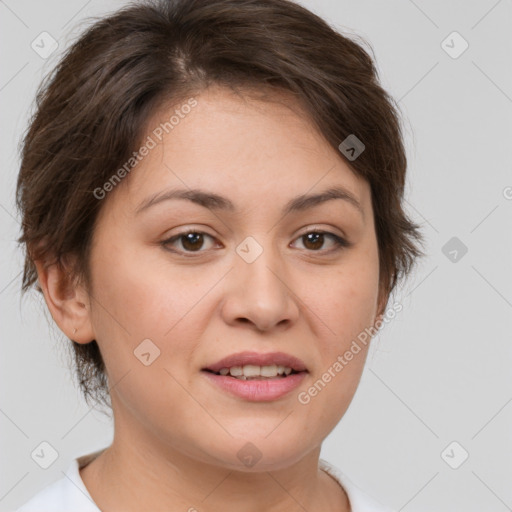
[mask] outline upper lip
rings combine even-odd
[[[203,368],[203,370],[209,370],[214,372],[218,372],[223,368],[228,368],[236,366],[252,365],[261,366],[279,365],[289,367],[295,371],[308,371],[302,360],[294,356],[281,352],[261,353],[246,351],[230,355],[208,366]]]

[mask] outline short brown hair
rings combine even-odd
[[[34,260],[42,259],[60,264],[66,255],[75,255],[77,263],[76,273],[86,284],[90,282],[89,255],[95,222],[103,203],[92,192],[104,184],[138,147],[147,122],[164,102],[177,102],[214,84],[230,87],[265,88],[289,93],[302,106],[328,142],[337,149],[351,133],[364,143],[365,149],[356,160],[347,163],[370,184],[379,254],[381,288],[389,296],[399,280],[410,272],[416,258],[425,254],[416,245],[423,240],[418,226],[408,219],[402,207],[407,165],[397,105],[379,84],[373,60],[359,44],[330,27],[327,22],[290,0],[154,0],[129,6],[93,24],[68,50],[56,68],[42,83],[37,95],[36,110],[23,142],[21,167],[17,185],[17,204],[22,216],[22,234],[19,239],[26,251],[22,287],[23,293],[38,280]],[[86,400],[90,397],[108,404],[108,390],[104,365],[97,342],[85,344],[72,343],[79,385]]]

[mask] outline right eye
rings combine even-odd
[[[192,230],[188,230],[177,234],[161,242],[162,246],[171,251],[185,254],[188,253],[195,253],[206,252],[200,249],[205,245],[205,238],[216,240],[210,235],[200,231]],[[169,246],[176,247],[176,243],[182,246],[177,250],[169,248]]]

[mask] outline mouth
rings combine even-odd
[[[308,371],[303,361],[296,357],[282,352],[264,353],[251,352],[247,351],[228,356],[202,369],[203,370],[218,375],[226,376],[244,380],[285,378],[290,375]]]
[[[217,372],[207,369],[202,370],[216,375],[225,376],[240,380],[260,380],[281,379],[286,378],[290,375],[298,374],[304,372],[297,371],[292,368],[281,365],[267,365],[263,366],[255,365],[245,365],[243,366],[239,366],[225,367]]]
[[[275,353],[261,354],[254,352],[245,352],[229,356],[202,369],[203,374],[213,383],[222,390],[247,400],[256,401],[269,401],[277,399],[287,394],[298,386],[309,372],[301,360],[293,356],[283,353]]]

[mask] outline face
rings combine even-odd
[[[261,456],[254,469],[279,469],[294,463],[319,446],[344,414],[354,394],[361,375],[368,346],[358,341],[358,352],[353,343],[361,332],[374,324],[378,308],[379,264],[369,185],[357,177],[299,111],[283,104],[284,96],[271,102],[239,97],[221,88],[212,88],[196,96],[194,107],[160,111],[149,124],[148,136],[158,143],[106,197],[95,230],[91,255],[91,325],[106,364],[117,427],[134,433],[162,451],[174,451],[203,462],[252,471],[243,461],[244,450]],[[212,368],[243,366],[249,376],[253,366],[270,366],[269,375],[281,366],[294,368],[290,376],[247,380],[212,373]],[[179,121],[166,133],[160,126],[180,109]],[[339,190],[328,199],[306,200],[307,196],[318,196],[330,189]],[[244,352],[251,355],[223,363],[221,359]],[[189,198],[177,197],[176,191],[189,192]]]

